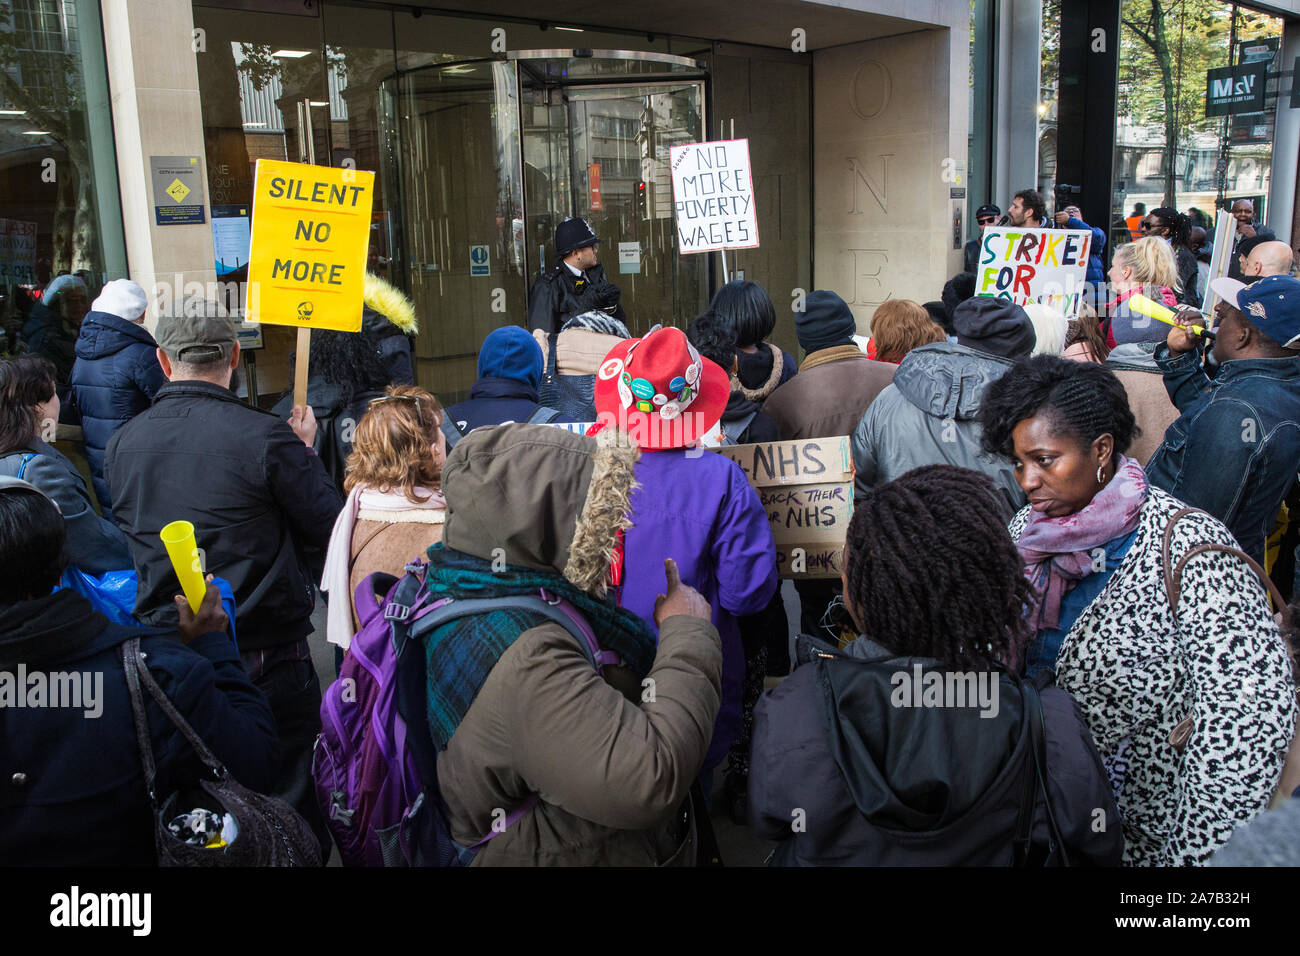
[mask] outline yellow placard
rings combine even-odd
[[[360,330],[374,182],[373,172],[258,159],[255,178],[246,309],[247,320],[261,323],[356,332]]]

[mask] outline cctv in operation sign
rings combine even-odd
[[[260,323],[357,332],[361,327],[364,282],[373,198],[374,173],[263,159],[257,161],[252,214],[246,318]]]

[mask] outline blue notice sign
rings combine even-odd
[[[489,249],[487,245],[470,245],[470,252],[471,276],[490,276],[490,262]]]

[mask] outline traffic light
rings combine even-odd
[[[636,197],[637,195],[637,211],[640,218],[644,220],[649,219],[648,194],[648,189],[646,181],[641,181],[637,183]]]

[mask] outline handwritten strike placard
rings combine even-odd
[[[976,295],[1004,298],[1021,305],[1031,302],[1041,302],[1052,306],[1066,315],[1076,315],[1084,285],[1092,235],[1090,231],[1034,228],[992,227],[985,230],[982,237],[976,276]]]
[[[263,323],[354,332],[360,331],[364,282],[373,198],[374,173],[262,159],[257,161],[252,212],[246,319]]]
[[[684,254],[735,248],[754,248],[760,246],[747,138],[671,146],[669,153],[680,252]]]
[[[723,446],[713,449],[739,465],[758,495],[768,518],[777,552],[779,571],[782,578],[838,578],[842,568],[846,535],[853,508],[853,473],[848,436],[783,442]]]

